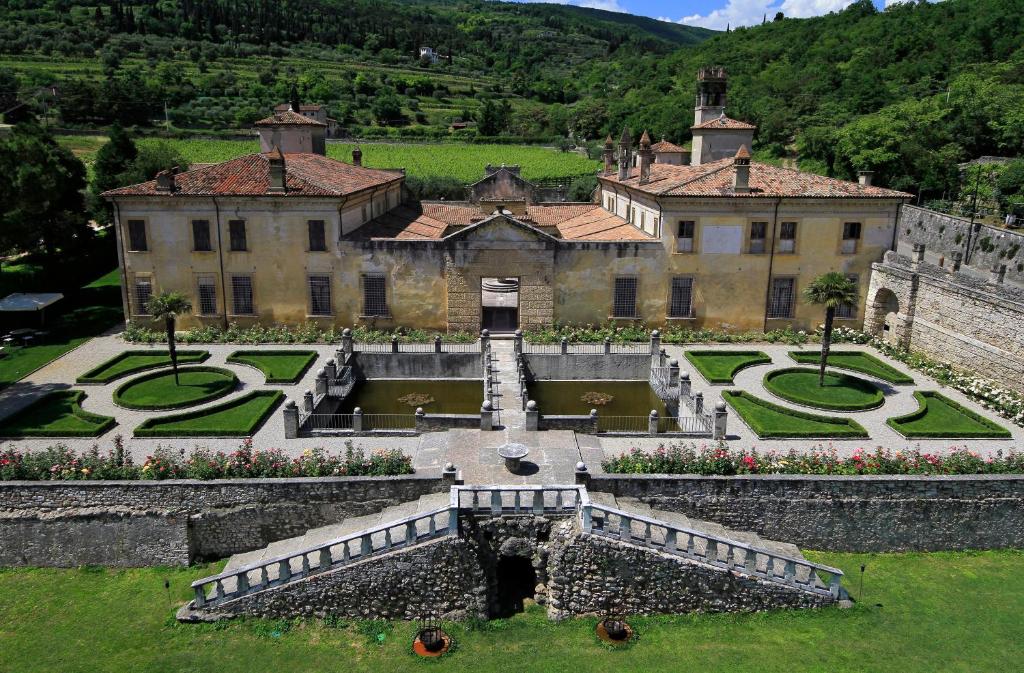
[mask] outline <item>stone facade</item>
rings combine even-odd
[[[739,530],[751,530],[766,538],[788,542],[811,549],[835,551],[880,552],[1011,548],[1024,546],[1024,479],[1020,476],[869,476],[845,477],[776,475],[723,477],[627,475],[593,475],[587,485],[590,490],[637,498],[657,509],[678,512]]]
[[[86,564],[118,566],[184,565],[194,561],[216,559],[265,546],[271,542],[302,534],[309,529],[372,512],[448,488],[439,478],[407,477],[374,477],[192,481],[0,482],[0,564],[68,567]]]
[[[1014,285],[989,281],[965,272],[954,272],[948,267],[941,267],[916,259],[888,253],[883,263],[874,265],[868,292],[869,305],[864,325],[865,331],[878,336],[895,345],[917,351],[965,370],[970,370],[1019,392],[1024,392],[1024,331],[1024,289]]]

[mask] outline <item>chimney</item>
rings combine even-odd
[[[170,193],[175,191],[175,174],[179,171],[178,166],[171,169],[158,172],[156,176],[156,191]]]
[[[648,133],[645,129],[639,144],[640,174],[639,183],[644,184],[649,183],[651,167],[653,160],[652,142]]]
[[[614,143],[612,137],[609,133],[605,141],[603,154],[604,166],[604,175],[611,175],[613,171],[613,167],[615,155],[614,150]]]
[[[357,145],[352,152],[352,162],[354,166],[362,167],[362,153],[360,147]]]
[[[871,186],[873,178],[873,171],[863,170],[858,171],[858,181],[860,185],[865,186]]]
[[[734,157],[734,193],[750,193],[749,181],[750,173],[750,154],[746,145],[742,145]]]
[[[279,148],[276,146],[267,154],[267,158],[269,165],[269,178],[268,193],[277,194],[282,194],[286,192],[286,173],[285,160],[284,156]]]
[[[618,178],[621,182],[628,178],[632,159],[632,143],[628,128],[624,127],[622,135],[620,139],[619,148],[618,171]]]

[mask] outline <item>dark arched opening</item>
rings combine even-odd
[[[503,618],[511,616],[524,610],[524,599],[534,598],[537,578],[531,559],[520,556],[501,556],[498,561],[496,569],[497,592],[494,617]]]

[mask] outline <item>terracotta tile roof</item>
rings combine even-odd
[[[304,125],[325,127],[326,125],[316,120],[290,110],[286,110],[281,112],[276,112],[271,116],[255,122],[255,126],[297,125]]]
[[[651,149],[656,153],[674,152],[675,153],[682,152],[684,153],[690,151],[686,148],[674,144],[665,140],[659,142],[654,144]]]
[[[558,224],[557,228],[562,238],[568,240],[612,241],[635,240],[654,240],[653,238],[629,223],[624,219],[606,210],[600,206],[593,204],[589,209]]]
[[[901,199],[910,198],[910,194],[874,186],[865,186],[857,183],[755,162],[750,162],[749,193],[737,193],[733,191],[734,159],[730,157],[696,166],[679,166],[664,164],[652,164],[650,182],[639,185],[639,169],[632,169],[625,180],[619,181],[616,175],[600,176],[599,180],[617,183],[655,195],[693,197],[770,198],[872,198]]]
[[[441,239],[451,226],[463,227],[485,219],[479,207],[471,204],[457,203],[410,203],[398,207],[358,228],[348,237],[355,240],[386,239]]]
[[[599,207],[595,204],[587,203],[572,203],[568,204],[533,205],[527,207],[527,217],[529,221],[539,226],[555,226],[572,219],[590,212]]]
[[[757,127],[753,125],[724,116],[709,120],[698,125],[691,127],[693,129],[725,129],[748,130],[756,129]]]
[[[299,112],[308,111],[315,112],[320,110],[323,106],[319,104],[300,104],[300,108]],[[291,109],[291,105],[288,103],[283,103],[275,106],[274,109],[275,112],[283,112]]]
[[[156,180],[105,191],[102,196],[233,196],[258,196],[267,194],[270,185],[268,154],[250,154],[225,162],[184,172],[175,176],[175,192],[157,191]],[[403,179],[402,175],[396,172],[358,167],[317,154],[299,153],[285,153],[286,192],[275,196],[343,196]]]

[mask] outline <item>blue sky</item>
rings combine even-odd
[[[766,12],[771,19],[780,10],[788,17],[805,17],[818,15],[841,9],[850,4],[853,0],[529,0],[591,7],[648,16],[664,20],[717,29],[725,29],[727,25],[736,26],[760,23]],[[905,0],[872,0],[879,8]]]

